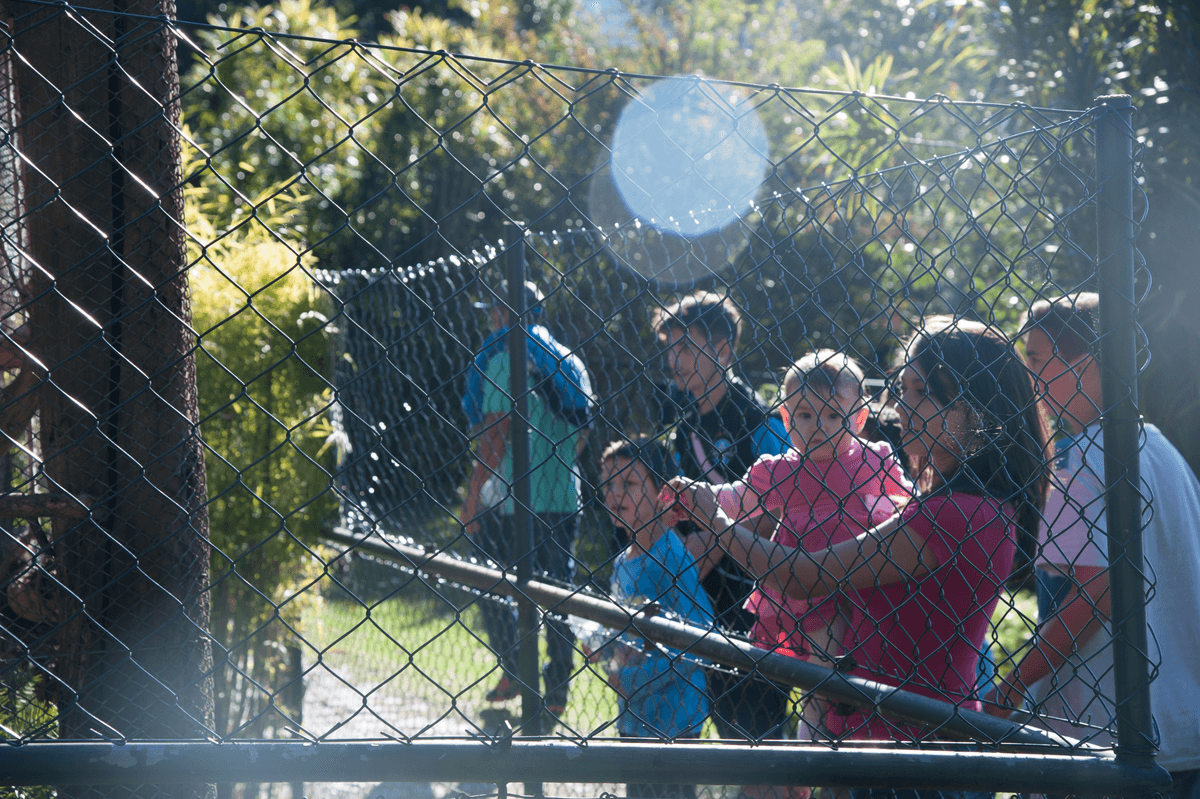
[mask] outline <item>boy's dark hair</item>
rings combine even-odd
[[[601,463],[614,459],[624,459],[642,464],[659,488],[664,486],[673,474],[668,474],[668,456],[665,448],[659,440],[648,436],[638,436],[631,439],[620,439],[610,442],[604,449],[600,459]]]
[[[732,350],[736,348],[742,327],[741,313],[728,297],[710,291],[698,291],[657,312],[654,318],[654,327],[659,338],[665,340],[672,329],[690,330],[695,329],[703,333],[708,340],[727,340]]]
[[[1099,295],[1092,292],[1081,292],[1048,300],[1039,300],[1032,305],[1021,329],[1022,336],[1034,329],[1039,329],[1044,333],[1064,360],[1073,361],[1085,355],[1094,353],[1097,340],[1096,332],[1099,320]]]

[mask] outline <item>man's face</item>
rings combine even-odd
[[[718,387],[724,380],[731,350],[728,342],[724,340],[709,340],[701,330],[670,328],[668,334],[668,363],[678,386],[685,388],[694,398],[700,399]]]
[[[1035,328],[1025,335],[1025,353],[1027,365],[1035,376],[1036,390],[1049,404],[1056,414],[1063,414],[1080,393],[1080,380],[1091,356],[1086,354],[1069,362],[1055,349],[1050,339],[1042,330]]]

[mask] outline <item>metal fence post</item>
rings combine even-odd
[[[1152,762],[1156,750],[1152,728],[1146,610],[1146,588],[1142,538],[1143,516],[1139,456],[1141,421],[1137,405],[1136,310],[1134,273],[1133,154],[1132,102],[1128,94],[1097,98],[1100,109],[1096,124],[1098,203],[1098,266],[1100,310],[1100,357],[1102,381],[1107,530],[1112,620],[1118,758],[1143,764]]]
[[[512,467],[513,527],[513,551],[519,553],[516,562],[518,584],[526,584],[532,579],[535,545],[532,514],[528,410],[528,393],[526,295],[525,291],[526,267],[525,239],[522,235],[508,251],[508,302],[511,309],[508,342],[510,362],[510,390],[514,411],[510,420],[510,447]],[[521,732],[526,735],[540,734],[540,708],[538,648],[538,610],[531,600],[521,594],[518,598],[518,629],[519,633],[518,668],[521,684],[522,716]],[[526,794],[536,795],[541,793],[541,787],[526,786]]]

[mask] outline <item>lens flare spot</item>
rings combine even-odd
[[[749,210],[769,166],[766,132],[752,105],[738,93],[716,88],[696,78],[671,78],[657,82],[623,109],[615,130],[611,152],[613,180],[624,203],[633,215],[665,232],[691,239],[725,227]]]

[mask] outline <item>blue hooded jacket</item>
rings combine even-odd
[[[527,347],[530,385],[543,399],[553,414],[578,428],[591,427],[596,407],[589,374],[582,360],[554,338],[545,326],[533,324],[527,326]],[[506,351],[508,328],[502,328],[492,332],[484,341],[480,351],[472,363],[462,404],[470,428],[476,428],[483,422],[482,405],[483,377],[492,358]]]

